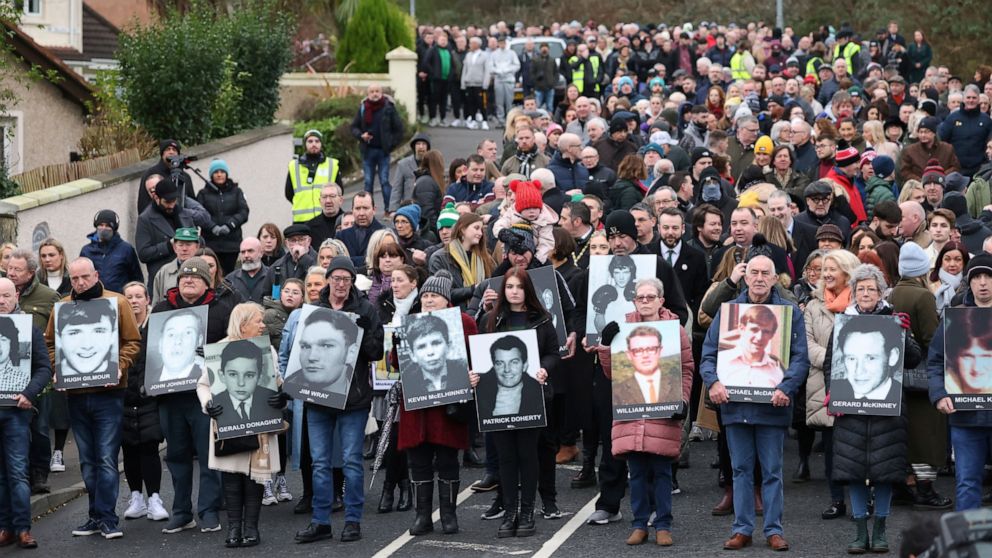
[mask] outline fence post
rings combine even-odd
[[[400,46],[386,54],[390,86],[393,91],[394,99],[405,106],[407,115],[408,125],[414,125],[416,121],[416,100],[417,54],[405,47]]]

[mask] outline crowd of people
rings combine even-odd
[[[456,534],[460,467],[485,468],[473,491],[495,494],[482,519],[498,520],[497,537],[533,536],[537,517],[558,520],[556,464],[582,463],[569,488],[600,491],[588,526],[620,522],[628,489],[632,522],[627,544],[673,545],[672,495],[680,492],[676,471],[689,465],[691,441],[717,437],[716,484],[723,490],[711,514],[735,517],[725,550],[752,545],[758,516],[764,517],[761,535],[773,550],[785,551],[783,448],[792,429],[801,459],[790,481],[808,482],[818,434],[826,480],[823,520],[854,518],[849,553],[888,552],[887,517],[901,503],[920,510],[975,509],[992,497],[981,493],[992,430],[991,411],[956,409],[944,381],[944,313],[949,307],[992,307],[992,67],[980,66],[965,79],[936,64],[922,30],[905,40],[896,21],[872,35],[828,26],[804,36],[760,24],[598,25],[590,21],[543,26],[420,27],[418,110],[437,136],[446,124],[504,131],[448,162],[426,133],[415,134],[391,179],[389,158],[404,129],[390,98],[375,84],[357,109],[351,131],[363,146],[365,189],[345,200],[336,161],[316,129],[304,134],[304,154],[288,163],[286,221],[246,232],[250,203],[225,161],[213,160],[202,188],[168,162],[181,153],[178,141],[162,140],[160,161],[141,178],[136,238],[122,239],[113,207],[98,212],[78,258],[69,257],[61,241],[47,238],[36,251],[4,244],[0,261],[0,313],[33,317],[32,381],[1,414],[5,475],[0,486],[0,545],[38,546],[30,532],[29,492],[45,492],[49,471],[64,471],[63,450],[69,431],[75,436],[89,499],[88,517],[72,534],[119,538],[117,455],[122,451],[130,498],[124,517],[164,521],[163,533],[220,531],[225,509],[228,547],[259,545],[259,506],[291,501],[286,468],[300,471],[304,490],[293,510],[311,517],[294,541],[306,543],[332,538],[331,514],[343,511],[342,541],[360,540],[365,496],[363,457],[380,459],[385,473],[377,513],[414,510],[411,535],[431,533],[436,491],[443,534]],[[293,399],[280,388],[262,404],[283,410],[288,428],[239,453],[219,452],[211,424],[225,412],[204,379],[196,391],[154,396],[143,390],[146,366],[166,350],[147,341],[151,313],[207,306],[206,344],[269,335],[279,377],[285,377],[306,304],[352,313],[363,333],[346,399],[336,408]],[[395,339],[388,343],[383,331],[412,315],[458,307],[466,341],[470,336],[531,329],[537,331],[547,426],[481,434],[473,402],[410,410],[403,405],[402,380],[389,390],[372,390],[372,371],[379,361],[397,362]],[[894,315],[905,332],[904,368],[925,370],[926,381],[902,383],[900,417],[841,415],[830,412],[833,329],[838,315]],[[609,345],[624,323],[678,320],[682,407],[671,419],[614,420]],[[732,303],[788,306],[793,312],[770,331],[791,340],[791,353],[769,403],[731,401],[719,375],[721,306]],[[61,391],[48,388],[63,324],[52,315],[56,302],[117,300],[118,382],[108,386]],[[537,294],[530,270],[553,269],[566,333],[560,346],[549,302]],[[612,300],[590,292],[591,257],[611,256]],[[170,511],[160,495],[162,469],[157,447],[167,441],[165,461],[175,492]],[[657,260],[652,277],[633,277],[630,256]],[[938,473],[956,475],[953,499],[933,490]],[[970,324],[976,354],[990,350],[983,324]],[[382,444],[365,438],[370,415],[384,431]],[[541,39],[561,39],[565,53],[555,61]],[[468,371],[474,390],[490,389],[480,371]],[[194,456],[200,458],[197,504],[192,502]],[[261,443],[271,458],[261,469],[253,458]],[[761,335],[768,318],[741,318]],[[610,312],[623,296],[635,311]],[[506,46],[511,37],[524,40],[520,54]],[[493,355],[524,349],[494,344]],[[313,361],[319,369],[323,347],[314,343]],[[981,378],[958,379],[981,392]]]

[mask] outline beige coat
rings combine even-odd
[[[223,472],[245,474],[259,484],[272,479],[272,475],[280,471],[280,462],[278,446],[278,433],[258,434],[260,448],[253,452],[248,452],[222,457],[217,457],[214,452],[217,425],[215,420],[211,420],[211,435],[209,441],[209,449],[208,468]],[[201,410],[206,413],[206,404],[212,400],[209,374],[205,366],[204,370],[197,384],[197,395],[201,404]],[[278,356],[275,349],[271,349],[273,354],[273,362],[278,362]],[[281,385],[281,379],[277,374],[276,378],[277,384]],[[283,426],[287,426],[284,420]],[[222,341],[231,340],[226,338]]]
[[[812,298],[807,304],[804,312],[809,360],[811,365],[806,383],[806,422],[808,426],[816,428],[827,428],[832,427],[834,418],[828,415],[824,403],[826,395],[825,370],[830,368],[830,363],[825,361],[828,344],[833,333],[834,313],[827,309],[823,300],[822,290],[818,289],[813,292]]]

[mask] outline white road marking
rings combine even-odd
[[[388,545],[372,556],[372,558],[387,558],[411,541],[415,539],[407,530]],[[466,500],[475,493],[470,488],[466,488],[458,494],[457,501],[457,505],[461,505]],[[432,522],[437,523],[440,519],[440,512],[437,508],[432,515]]]
[[[426,539],[415,543],[419,546],[425,546],[448,549],[453,549],[514,556],[531,554],[531,550],[519,550],[511,547],[494,545],[437,540]]]
[[[588,517],[595,509],[595,503],[599,496],[598,492],[583,508],[576,512],[572,518],[548,540],[543,545],[536,553],[532,555],[532,558],[548,558],[576,531],[583,525]]]

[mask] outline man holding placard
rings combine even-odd
[[[23,369],[24,359],[29,361],[30,377],[18,377],[18,382],[5,382],[3,393],[4,397],[0,411],[0,445],[5,468],[4,483],[0,487],[0,499],[7,503],[8,509],[4,522],[0,523],[0,547],[16,543],[21,548],[37,548],[37,543],[30,532],[31,524],[30,486],[28,480],[28,458],[30,442],[30,425],[34,400],[53,376],[43,335],[39,328],[32,326],[31,317],[18,311],[18,294],[12,281],[6,278],[0,278],[0,314],[18,314],[2,317],[17,329],[10,331],[2,330],[0,344],[6,344],[4,370],[11,368]],[[19,350],[25,347],[18,342],[25,330],[30,341],[30,354],[24,354]]]
[[[731,538],[724,543],[724,549],[738,550],[751,544],[755,518],[753,472],[755,457],[761,463],[763,480],[761,491],[764,508],[764,534],[770,547],[779,551],[788,550],[789,546],[783,536],[781,520],[784,505],[782,467],[785,435],[792,420],[792,400],[805,380],[810,366],[807,350],[805,326],[798,307],[781,297],[773,287],[777,279],[772,258],[760,254],[747,261],[744,278],[747,289],[735,299],[738,304],[784,305],[792,308],[789,325],[781,324],[782,332],[790,341],[791,351],[782,381],[775,386],[770,403],[731,402],[727,389],[718,375],[718,353],[723,307],[717,314],[705,337],[700,373],[708,389],[711,401],[721,407],[733,469],[733,493],[735,518]]]
[[[115,511],[119,491],[120,479],[117,462],[122,440],[124,392],[127,385],[127,373],[140,351],[141,337],[137,324],[126,299],[120,294],[104,290],[92,261],[87,258],[78,258],[69,264],[68,269],[72,292],[61,300],[61,304],[74,304],[82,301],[109,300],[116,304],[116,315],[118,354],[116,381],[104,386],[70,390],[67,397],[70,423],[77,444],[83,476],[89,499],[89,517],[84,524],[73,530],[73,536],[86,536],[99,534],[108,539],[124,536],[118,526],[119,519]],[[52,316],[46,329],[45,338],[51,360],[56,361],[56,349],[60,342],[56,337],[56,315]]]
[[[931,341],[927,362],[930,400],[940,412],[948,415],[956,468],[956,489],[955,506],[958,511],[977,509],[982,506],[982,484],[986,457],[992,446],[992,385],[985,379],[991,376],[988,362],[992,359],[992,312],[987,309],[992,308],[992,256],[982,253],[971,259],[967,274],[970,291],[965,297],[963,307],[948,308]]]

